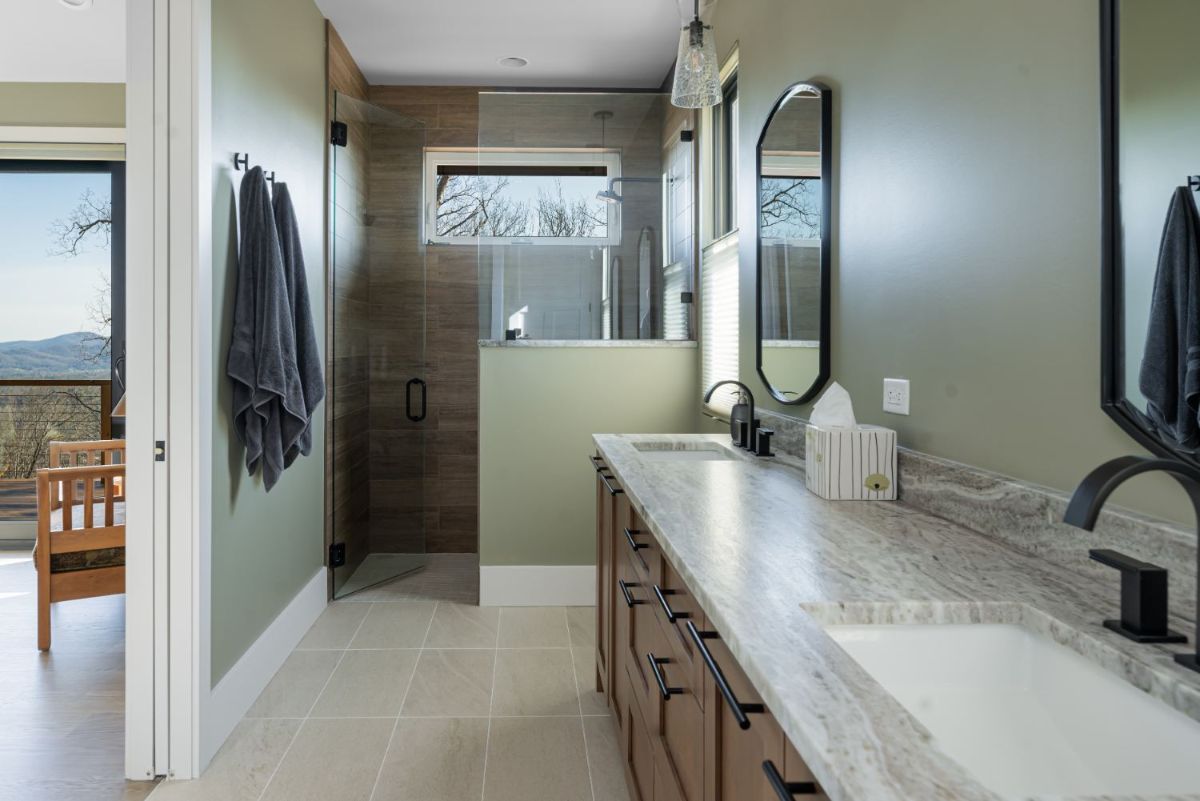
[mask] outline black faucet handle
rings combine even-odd
[[[1188,641],[1186,637],[1168,628],[1168,571],[1163,567],[1142,561],[1111,549],[1091,549],[1089,553],[1090,558],[1107,566],[1115,568],[1121,572],[1121,620],[1104,620],[1106,627],[1131,639],[1143,643],[1179,643]]]
[[[770,442],[771,438],[776,432],[772,429],[758,426],[755,444],[755,456],[766,457],[775,455],[770,450]]]

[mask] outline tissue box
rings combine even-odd
[[[897,474],[896,431],[882,427],[863,425],[852,428],[829,428],[807,425],[805,438],[806,488],[822,498],[833,500],[895,500],[897,496],[896,480]]]

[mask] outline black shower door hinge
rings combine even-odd
[[[346,562],[346,547],[345,543],[332,543],[329,548],[329,566],[335,568],[344,566]]]
[[[336,146],[345,147],[348,142],[348,127],[345,122],[333,121],[331,124],[331,143]]]
[[[158,462],[164,462],[166,458],[166,445],[165,440],[156,440],[154,447],[154,460]]]

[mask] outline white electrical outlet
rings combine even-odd
[[[890,413],[904,415],[910,415],[910,384],[908,379],[900,379],[884,378],[883,411]]]

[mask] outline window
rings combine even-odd
[[[428,243],[599,245],[617,244],[620,240],[620,204],[603,200],[604,196],[618,197],[622,194],[620,160],[617,152],[595,149],[489,150],[483,149],[443,150],[426,150],[425,179],[425,238]]]
[[[739,378],[738,234],[734,232],[704,248],[701,260],[702,321],[701,342],[701,378],[703,390],[722,380]],[[718,389],[706,406],[707,412],[727,419],[737,395],[735,387],[728,386]]]
[[[737,77],[736,70],[724,81],[722,91],[722,102],[713,108],[713,122],[712,126],[713,146],[712,152],[713,160],[713,239],[718,239],[737,228],[737,206],[736,201],[737,181],[738,127],[739,107]]]

